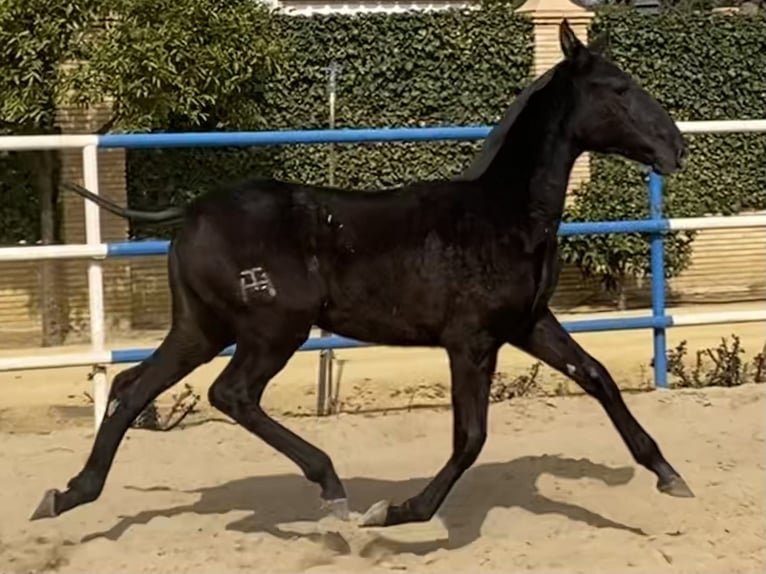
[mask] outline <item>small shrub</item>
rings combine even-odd
[[[138,427],[139,420],[144,413],[141,413],[133,424],[134,428],[144,428],[150,430],[169,431],[176,427],[190,414],[195,412],[195,408],[199,401],[200,397],[189,384],[185,383],[182,391],[176,394],[172,395],[173,401],[172,406],[162,421],[159,420],[157,409],[155,404],[151,403],[144,412],[151,416],[152,408],[154,412],[154,422],[153,426],[146,426]],[[147,422],[152,422],[152,419],[146,418]]]
[[[136,428],[150,430],[159,430],[160,426],[159,413],[155,402],[151,402],[134,420],[131,426],[132,428]]]
[[[538,361],[531,366],[528,373],[523,374],[511,379],[508,378],[507,374],[499,372],[494,375],[490,392],[490,402],[495,403],[510,400],[514,398],[526,396],[539,396],[545,394],[537,379],[542,363]]]
[[[153,401],[136,417],[131,425],[132,428],[160,431],[170,431],[176,427],[190,414],[196,412],[196,406],[201,398],[189,384],[184,384],[184,390],[179,393],[172,395],[173,404],[167,414],[161,419],[160,414],[155,402]],[[83,394],[87,402],[93,404],[93,397],[86,390]]]
[[[745,352],[741,345],[740,338],[732,333],[730,343],[725,337],[717,347],[697,350],[693,366],[688,367],[684,359],[688,355],[687,341],[683,340],[674,348],[667,352],[668,373],[675,378],[669,383],[672,388],[699,388],[713,386],[734,387],[750,382],[764,383],[766,379],[764,365],[764,354],[760,353],[753,358],[751,362],[745,361],[742,356]]]

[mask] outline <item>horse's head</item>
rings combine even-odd
[[[614,153],[653,167],[657,172],[665,174],[681,169],[686,153],[686,148],[683,137],[666,110],[648,92],[643,89],[626,73],[602,55],[604,37],[598,38],[587,46],[577,38],[566,20],[560,24],[560,44],[566,60],[562,65],[569,70],[574,86],[575,110],[573,118],[573,134],[580,146],[587,151]]]

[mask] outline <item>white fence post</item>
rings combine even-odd
[[[103,277],[102,265],[100,260],[91,259],[88,266],[88,291],[90,322],[91,348],[94,353],[103,353],[105,345]],[[105,365],[94,365],[92,374],[93,384],[94,416],[95,431],[97,431],[105,413],[108,390]],[[83,171],[84,187],[95,194],[99,193],[97,145],[88,145],[83,148]],[[86,244],[91,245],[97,245],[101,243],[100,217],[100,208],[94,202],[84,199],[86,236]]]

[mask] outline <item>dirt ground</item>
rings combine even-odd
[[[523,398],[491,407],[489,439],[479,460],[459,482],[438,516],[428,523],[384,529],[363,529],[325,515],[319,505],[317,488],[305,480],[291,462],[205,406],[185,428],[166,433],[130,430],[100,500],[53,520],[30,523],[28,518],[46,488],[61,487],[80,469],[92,444],[91,408],[82,394],[90,388],[86,368],[0,373],[0,572],[259,572],[416,571],[433,572],[492,571],[578,572],[762,572],[764,568],[764,491],[765,385],[625,394],[627,403],[698,496],[693,499],[673,499],[655,491],[653,475],[635,463],[598,404],[586,396]],[[382,498],[400,501],[420,490],[448,458],[451,441],[451,414],[443,406],[449,403],[446,357],[436,350],[375,348],[339,351],[341,414],[323,418],[305,417],[315,406],[317,354],[299,353],[268,389],[263,403],[271,414],[331,455],[357,513]],[[646,331],[576,335],[577,339],[609,368],[624,389],[646,388],[650,381],[651,335]],[[737,333],[750,357],[764,347],[764,323],[670,329],[669,347],[685,338],[691,350],[718,345],[722,337]],[[525,371],[533,361],[510,348],[503,351],[498,370],[511,375]],[[217,359],[188,378],[201,395],[226,361]],[[546,368],[540,376],[547,388],[576,389]],[[113,341],[113,347],[156,346],[157,336],[138,341]],[[166,406],[172,391],[159,402]]]
[[[131,431],[121,450],[101,499],[53,520],[30,523],[26,520],[46,488],[63,486],[81,465],[91,445],[90,429],[75,427],[47,434],[0,434],[0,509],[0,570],[4,572],[295,572],[382,571],[457,572],[498,571],[575,572],[764,572],[764,385],[747,385],[736,388],[630,394],[628,403],[696,493],[695,499],[674,499],[655,492],[653,475],[636,465],[597,404],[583,396],[517,400],[492,406],[489,439],[480,459],[459,482],[440,514],[429,523],[367,530],[323,515],[318,503],[318,489],[303,479],[290,462],[230,423],[211,422],[172,432]],[[369,415],[340,415],[320,419],[291,419],[289,426],[330,453],[348,489],[352,509],[359,512],[383,497],[398,501],[418,491],[448,457],[451,415],[444,409]]]

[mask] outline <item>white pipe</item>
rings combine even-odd
[[[766,309],[762,310],[732,311],[704,313],[672,316],[672,327],[682,326],[730,323],[755,322],[766,321]]]
[[[9,358],[0,358],[0,372],[22,370],[85,366],[96,364],[108,364],[111,360],[111,351],[103,351],[99,353],[89,352],[43,355],[26,356]]]
[[[94,146],[98,145],[99,135],[89,134],[87,135],[38,135],[16,136],[4,136],[0,137],[0,150],[13,151],[54,149],[75,148],[83,148],[90,145]]]
[[[62,259],[105,258],[107,254],[107,244],[91,245],[75,245],[69,244],[67,245],[27,246],[19,247],[6,247],[0,248],[0,261],[24,261],[41,260]]]
[[[91,347],[93,353],[103,353],[105,346],[104,307],[103,272],[100,260],[90,260],[88,267],[88,288],[90,323]],[[95,431],[97,431],[106,410],[108,391],[104,365],[94,364],[93,384],[94,414]],[[99,194],[98,167],[98,148],[94,145],[88,145],[83,150],[83,177],[84,187],[95,194]],[[85,213],[86,243],[93,246],[100,246],[101,242],[100,217],[100,208],[95,203],[84,198]]]
[[[748,215],[716,216],[685,218],[672,218],[668,220],[669,228],[674,231],[682,230],[723,229],[752,228],[750,227],[766,227],[766,214],[762,215]]]
[[[678,129],[684,133],[734,133],[757,132],[766,132],[766,120],[723,120],[721,121],[682,121],[676,122]]]

